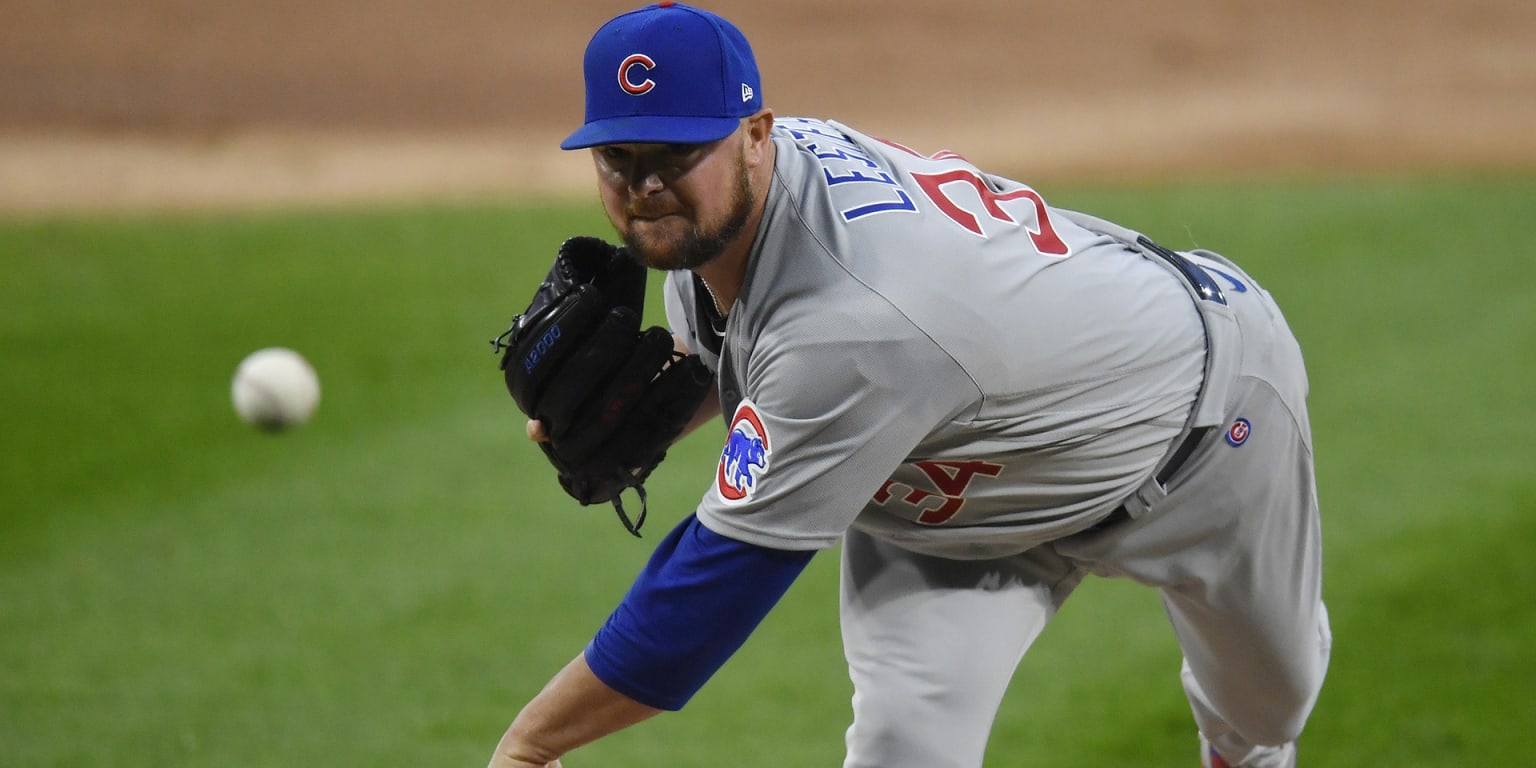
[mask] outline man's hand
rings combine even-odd
[[[530,419],[527,423],[525,429],[527,436],[529,440],[538,443],[542,443],[548,441],[548,436],[543,424],[540,420]]]
[[[561,768],[559,757],[571,750],[656,715],[663,711],[635,701],[611,689],[594,675],[583,656],[576,656],[519,714],[502,737],[488,768]]]
[[[503,757],[499,754],[491,760],[488,768],[562,768],[561,762],[557,760],[547,763],[535,763]]]

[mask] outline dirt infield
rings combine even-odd
[[[1442,168],[1536,168],[1536,4],[1523,0],[1358,0],[1194,0],[1071,2],[720,0],[708,5],[738,21],[758,50],[767,102],[779,113],[836,118],[928,152],[946,148],[1021,178],[1108,178]],[[581,115],[580,51],[596,26],[633,3],[511,0],[267,0],[76,0],[11,0],[0,33],[0,211],[240,205],[402,199],[449,195],[590,194],[586,157],[554,146]]]

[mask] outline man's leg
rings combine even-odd
[[[1023,653],[1081,579],[1081,574],[1047,548],[1012,558],[984,561],[953,561],[919,555],[851,530],[844,540],[841,598],[842,633],[854,692],[854,720],[847,733],[847,768],[979,768],[996,711]]]
[[[1231,766],[1282,767],[1294,764],[1294,745],[1318,696],[1328,665],[1331,637],[1321,594],[1321,548],[1320,525],[1305,410],[1287,408],[1273,388],[1260,381],[1243,381],[1235,411],[1252,427],[1227,437],[1215,434],[1197,451],[1187,472],[1173,476],[1167,495],[1140,518],[1056,543],[1055,548],[1096,574],[1127,577],[1158,588],[1184,656],[1182,679],[1200,733]]]
[[[1242,411],[1258,424],[1243,444],[1218,443],[1213,460],[1166,501],[1183,505],[1169,512],[1169,517],[1197,517],[1226,521],[1201,550],[1201,572],[1192,567],[1161,585],[1164,604],[1185,656],[1181,676],[1195,718],[1204,737],[1229,764],[1262,768],[1294,766],[1294,745],[1319,695],[1331,652],[1331,634],[1321,594],[1321,529],[1305,412],[1287,410],[1269,388],[1256,384]]]

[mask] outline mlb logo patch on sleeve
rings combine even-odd
[[[750,500],[760,480],[768,468],[771,449],[769,435],[756,406],[749,400],[743,400],[733,415],[730,431],[718,465],[716,487],[722,499],[729,503],[743,503]]]
[[[1234,447],[1238,447],[1245,443],[1251,434],[1252,426],[1250,422],[1245,418],[1238,418],[1229,428],[1226,433],[1226,440],[1228,444]]]

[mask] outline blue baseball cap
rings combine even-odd
[[[585,124],[562,142],[560,148],[568,150],[615,143],[707,143],[726,137],[738,127],[741,118],[754,114],[763,106],[758,68],[746,38],[733,24],[716,14],[667,0],[614,18],[597,31],[587,47],[584,62],[586,95]]]

